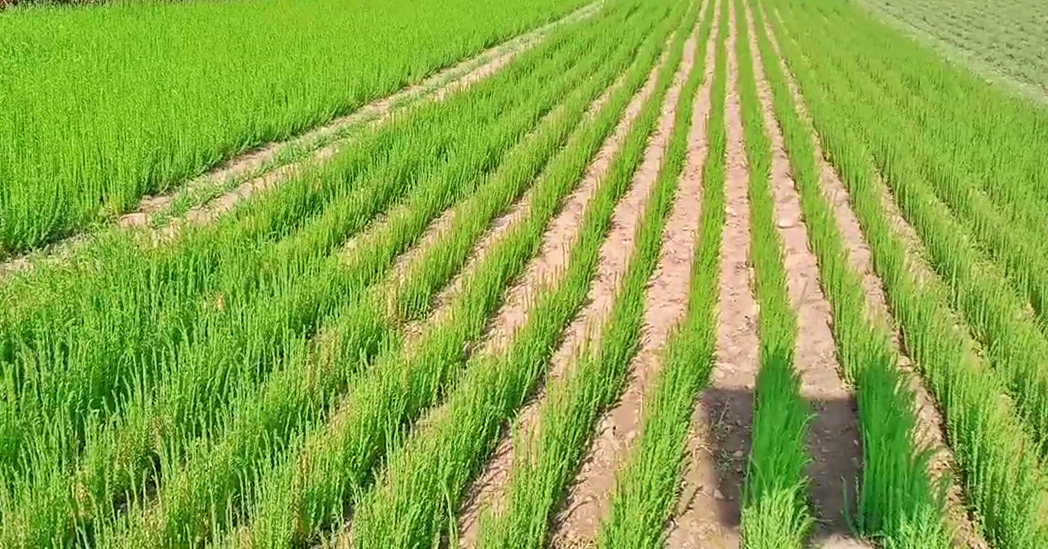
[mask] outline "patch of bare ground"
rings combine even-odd
[[[482,354],[492,355],[505,351],[516,332],[526,324],[533,301],[550,282],[563,274],[567,267],[568,251],[575,242],[588,205],[603,182],[633,123],[653,93],[658,71],[666,59],[665,51],[642,89],[634,96],[617,126],[603,144],[576,189],[565,201],[560,211],[547,228],[538,255],[530,261],[523,276],[510,290],[491,327],[481,350]],[[625,260],[616,255],[627,253],[610,238],[601,249],[597,280],[590,293],[591,302],[567,330],[564,341],[554,357],[547,381],[561,378],[593,325],[597,325],[610,308],[614,287],[624,268]],[[459,514],[457,527],[461,546],[475,547],[479,534],[479,518],[485,510],[500,505],[513,459],[513,437],[507,433],[500,442],[484,471],[468,490],[465,502]],[[518,430],[531,430],[537,422],[538,409],[544,390],[540,389],[537,395],[519,412],[516,424]],[[613,225],[613,234],[621,234],[623,221],[617,208]],[[634,197],[634,203],[644,198]]]
[[[919,443],[931,448],[933,452],[930,467],[933,478],[945,478],[949,480],[947,491],[947,510],[951,525],[955,530],[955,544],[973,549],[989,549],[989,545],[982,536],[977,525],[967,513],[956,465],[946,441],[945,422],[934,400],[912,362],[904,352],[899,329],[894,326],[882,283],[874,269],[871,253],[858,220],[851,206],[847,189],[836,172],[826,159],[818,139],[813,139],[820,174],[821,190],[833,209],[838,228],[848,249],[849,264],[861,276],[871,321],[890,328],[893,346],[898,356],[897,364],[907,377],[916,399]],[[912,251],[918,241],[916,232],[902,217],[894,203],[882,192],[884,209],[897,233],[901,234]],[[810,116],[803,98],[788,68],[784,63],[774,34],[768,33],[772,47],[777,56],[799,113],[811,129]],[[922,278],[932,277],[929,266],[911,255],[911,268],[923,273]]]
[[[737,65],[734,55],[734,17],[719,23],[729,25],[727,44],[727,99],[725,103],[726,141],[725,208],[726,217],[721,252],[717,329],[715,345],[715,362],[708,388],[701,393],[692,421],[692,431],[686,444],[687,462],[682,481],[681,496],[667,532],[667,546],[673,549],[696,548],[734,548],[740,546],[740,501],[746,466],[752,440],[753,397],[758,366],[757,305],[753,291],[753,273],[749,262],[750,240],[749,224],[748,171],[737,87]]]
[[[581,8],[561,19],[505,42],[433,75],[419,83],[368,104],[349,114],[287,141],[270,143],[230,159],[219,166],[189,181],[171,194],[143,197],[136,211],[122,215],[111,229],[144,229],[163,219],[164,225],[152,232],[152,242],[163,242],[177,237],[180,223],[205,224],[232,210],[235,205],[261,192],[272,188],[301,172],[308,166],[331,159],[351,138],[350,130],[366,124],[377,125],[386,121],[395,113],[425,101],[441,101],[495,74],[520,54],[532,48],[557,27],[592,16],[602,8],[604,2],[598,1]],[[67,257],[90,240],[91,232],[85,232],[67,238],[36,252],[0,261],[0,282],[7,275],[28,270],[40,259]],[[178,202],[197,203],[183,215],[165,219],[176,210]]]
[[[748,33],[759,97],[763,113],[764,125],[772,146],[771,184],[776,220],[783,246],[788,291],[792,307],[797,311],[798,331],[795,364],[801,380],[801,394],[810,404],[815,414],[808,431],[808,449],[812,457],[808,470],[817,524],[814,535],[816,539],[848,533],[849,501],[856,501],[855,492],[861,473],[862,452],[854,391],[844,382],[831,329],[832,310],[821,288],[817,260],[808,246],[808,235],[795,182],[792,178],[781,129],[774,116],[770,89],[764,75],[755,32]],[[739,23],[753,27],[751,14],[747,10],[746,20]]]
[[[702,165],[706,157],[705,125],[710,103],[709,81],[712,74],[711,55],[707,52],[704,86],[692,112],[685,169],[665,231],[665,241],[653,276],[647,289],[641,348],[631,367],[631,377],[619,403],[603,415],[574,485],[568,495],[565,509],[553,534],[553,547],[581,547],[593,542],[602,520],[607,517],[616,480],[616,473],[629,453],[639,432],[645,397],[661,368],[661,349],[686,310],[700,211]],[[667,96],[667,108],[650,148],[652,162],[661,159],[670,138],[680,84],[693,69],[699,44],[692,37],[686,45],[678,80]],[[656,172],[645,172],[641,177],[656,177]]]

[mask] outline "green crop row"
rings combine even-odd
[[[968,324],[987,351],[990,362],[999,373],[1038,443],[1042,460],[1048,459],[1048,370],[1048,341],[1032,316],[1024,311],[1030,303],[1017,295],[1001,272],[1002,268],[985,256],[1010,255],[1010,265],[1034,272],[1045,257],[1030,247],[1036,245],[1029,235],[1011,234],[1011,229],[1003,226],[993,209],[975,208],[958,181],[964,171],[945,158],[942,151],[951,147],[951,138],[944,136],[938,139],[918,129],[928,125],[922,119],[935,117],[935,110],[912,122],[896,111],[891,102],[909,93],[890,86],[878,86],[865,77],[853,82],[880,117],[880,124],[869,132],[882,142],[890,137],[909,152],[898,158],[886,146],[874,147],[872,151],[905,215],[920,236],[928,252],[928,260],[948,287],[953,306],[963,313]],[[971,231],[986,243],[988,239],[1018,241],[1011,236],[1024,238],[1032,244],[1022,249],[995,248],[998,253],[984,254]],[[974,216],[965,216],[965,223],[938,200],[941,196],[953,207]],[[864,74],[884,74],[885,69],[873,67]],[[877,61],[864,54],[858,54],[869,63]]]
[[[692,67],[675,105],[676,115],[671,140],[639,223],[627,269],[616,290],[613,303],[601,333],[600,344],[577,358],[566,378],[552,385],[540,406],[533,440],[521,440],[515,447],[514,461],[505,495],[505,507],[481,518],[479,547],[541,547],[547,539],[549,523],[571,478],[586,450],[590,434],[602,410],[611,405],[623,389],[630,364],[639,346],[646,283],[653,271],[659,256],[665,222],[671,208],[687,145],[689,115],[702,72]],[[633,124],[587,216],[586,231],[575,250],[586,252],[584,264],[591,270],[599,268],[599,241],[610,228],[615,204],[628,190],[640,163],[670,87],[680,67],[685,43],[695,30],[699,4],[691,1],[671,43],[668,59],[659,72],[653,94]]]
[[[54,418],[39,420],[38,451],[19,463],[33,472],[33,476],[14,475],[3,485],[20,495],[11,499],[27,505],[3,506],[23,514],[3,518],[13,526],[4,532],[16,539],[26,536],[48,539],[71,527],[70,521],[93,520],[93,514],[112,512],[106,502],[133,486],[146,486],[165,456],[178,455],[195,434],[208,431],[221,416],[230,396],[249,390],[268,369],[262,365],[280,362],[280,357],[292,349],[298,337],[309,334],[323,313],[381,277],[397,254],[415,241],[432,218],[456,196],[472,193],[476,174],[487,170],[500,158],[484,152],[477,139],[486,137],[492,145],[506,150],[525,128],[520,123],[532,124],[557,96],[558,87],[547,88],[546,102],[534,101],[538,91],[517,85],[511,97],[524,107],[513,117],[505,117],[489,88],[480,87],[475,95],[491,96],[491,116],[504,120],[502,133],[485,131],[468,134],[474,141],[463,140],[466,153],[442,171],[423,172],[419,177],[426,180],[407,202],[418,207],[404,209],[363,249],[350,253],[348,270],[340,256],[294,261],[274,270],[273,282],[265,283],[288,297],[264,306],[236,307],[236,300],[219,297],[218,312],[199,329],[200,360],[186,361],[186,355],[171,357],[171,379],[164,378],[159,387],[149,387],[139,371],[126,372],[133,382],[127,412],[112,417],[93,414],[88,417],[86,454],[79,458],[76,489],[70,488],[69,464],[76,461],[76,449],[63,440],[71,435],[67,430],[47,430]],[[549,75],[560,75],[565,85],[575,78],[563,70],[562,63],[575,57],[569,49],[548,64]],[[482,112],[476,97],[464,101],[459,113]],[[334,202],[333,216],[349,224],[344,212],[352,203]],[[216,362],[233,369],[231,374],[245,376],[241,381],[221,377],[223,371],[215,371]],[[330,224],[316,223],[317,232],[332,242]],[[515,71],[515,78],[527,82],[539,72]],[[527,67],[543,60],[541,53],[521,62]],[[327,177],[334,184],[340,177],[337,163]],[[69,369],[76,376],[86,365],[76,360]],[[269,326],[269,334],[236,330]],[[263,291],[257,302],[272,300],[274,293]],[[278,249],[286,240],[248,254]],[[350,192],[349,197],[367,201],[371,197]],[[202,297],[190,294],[189,305],[194,306]],[[160,465],[177,468],[177,458]],[[236,337],[253,337],[238,346]],[[294,324],[306,328],[304,334],[295,332]],[[9,392],[20,398],[32,392]],[[69,511],[71,504],[81,509],[76,514]],[[316,186],[316,178],[301,185]],[[110,294],[119,299],[118,287]],[[162,288],[168,280],[155,281]],[[289,253],[300,248],[283,247]],[[329,305],[315,303],[325,299]]]
[[[230,420],[241,429],[220,441],[217,453],[208,452],[191,458],[188,466],[167,479],[158,496],[160,504],[134,515],[114,533],[103,534],[101,545],[124,546],[128,539],[144,538],[157,545],[175,545],[181,542],[188,524],[204,520],[212,509],[227,514],[238,498],[251,489],[255,471],[268,453],[284,451],[283,442],[312,423],[308,418],[326,417],[326,409],[353,378],[356,368],[337,367],[328,378],[321,372],[297,370],[297,383],[326,384],[329,389],[321,394],[288,394],[285,376],[270,377],[260,394],[248,390],[234,399],[229,411],[237,416]],[[524,146],[513,149],[498,168],[454,214],[452,227],[424,250],[403,280],[389,282],[392,288],[372,288],[372,293],[346,310],[339,330],[330,333],[349,352],[355,352],[362,341],[397,340],[396,321],[425,316],[432,306],[437,291],[463,266],[471,249],[495,217],[521,196],[547,159],[561,146],[587,104],[613,73],[603,66],[598,74],[569,96],[571,100],[545,119],[533,133],[525,138]],[[609,53],[601,48],[575,66],[574,77],[583,78]],[[198,526],[187,535],[191,538],[223,523],[212,519],[211,524]],[[602,32],[621,24],[616,18],[594,27],[590,33]],[[270,430],[255,421],[260,416],[269,418]],[[273,406],[253,407],[254,402],[273,402]],[[626,48],[616,55],[625,59],[630,52]],[[380,240],[373,245],[384,248],[388,243]],[[225,466],[215,468],[216,455]],[[274,441],[264,448],[259,441]],[[562,97],[555,88],[551,97]],[[350,366],[357,357],[347,356]]]
[[[130,388],[128,373],[142,374],[135,382],[150,387],[164,371],[163,364],[174,360],[203,330],[208,314],[220,317],[240,309],[242,300],[265,304],[289,275],[324,256],[404,193],[408,193],[424,177],[409,177],[413,170],[422,170],[453,150],[466,151],[480,148],[478,142],[460,144],[458,149],[448,149],[455,134],[454,118],[437,109],[432,117],[397,126],[395,134],[428,128],[413,144],[383,138],[375,141],[369,155],[351,151],[343,161],[335,160],[326,172],[301,178],[268,200],[265,207],[249,208],[242,220],[188,237],[181,247],[144,252],[125,238],[93,250],[73,268],[46,269],[3,287],[12,306],[0,313],[1,358],[14,364],[5,374],[17,391],[4,396],[19,403],[9,409],[26,421],[57,415],[63,406],[78,431],[82,416],[99,409],[119,407]],[[478,109],[475,100],[465,99],[446,109],[453,113],[470,113],[468,120],[492,119],[512,105],[504,100],[487,110]],[[309,220],[308,227],[272,246],[254,240],[257,233],[280,237],[293,220]],[[330,205],[321,218],[311,214],[304,199]],[[489,167],[496,160],[490,156],[477,158],[460,152],[461,162],[482,162]],[[207,295],[220,296],[223,310],[215,312],[214,302],[200,298]],[[508,77],[514,80],[526,78],[528,72],[518,70]],[[19,439],[14,435],[3,437],[5,446]],[[528,98],[523,93],[511,99],[522,102]]]
[[[661,547],[664,539],[664,528],[677,498],[677,487],[684,467],[685,447],[693,409],[698,393],[706,384],[713,367],[716,326],[716,312],[720,267],[720,250],[725,218],[724,207],[725,139],[724,110],[726,83],[725,53],[726,21],[720,21],[716,38],[713,77],[710,86],[710,114],[705,123],[708,152],[702,171],[703,194],[698,233],[695,237],[697,250],[692,267],[687,310],[681,324],[670,337],[661,357],[662,369],[644,411],[642,427],[632,454],[619,473],[608,519],[601,527],[597,546],[629,548]],[[709,0],[697,37],[699,47],[692,76],[697,79],[705,70],[705,53],[711,33],[717,2]],[[677,120],[678,127],[687,125],[685,121]]]
[[[375,365],[353,380],[326,424],[298,435],[302,442],[271,466],[263,466],[257,473],[256,491],[249,506],[249,523],[242,532],[233,532],[223,543],[240,543],[249,538],[255,545],[284,546],[322,537],[342,523],[345,507],[353,502],[356,493],[370,485],[374,470],[386,453],[396,449],[412,423],[438,400],[459,375],[473,342],[481,336],[489,314],[495,309],[506,286],[515,278],[536,248],[545,226],[570,180],[562,180],[556,185],[541,184],[536,190],[540,207],[531,208],[529,220],[515,226],[486,253],[460,294],[452,299],[445,313],[429,323],[419,338],[379,356]],[[567,120],[578,120],[587,104],[612,80],[617,66],[630,58],[616,38],[624,33],[604,28],[602,44],[593,53],[613,47],[619,48],[615,59],[586,87],[587,93],[570,101]],[[473,222],[463,218],[463,228]]]
[[[970,143],[983,141],[986,137],[969,110],[980,106],[969,98],[944,102],[941,81],[949,81],[949,74],[917,69],[923,64],[909,63],[900,67],[885,67],[885,60],[874,56],[863,57],[860,61],[894,107],[891,111],[914,121],[912,134],[918,147],[914,152],[923,176],[930,183],[937,198],[945,203],[992,261],[996,262],[1024,300],[1028,298],[1043,331],[1048,331],[1048,250],[1042,214],[1048,205],[1022,183],[1021,175],[997,172],[1001,158],[1022,154],[1022,150],[986,146],[972,147]],[[864,40],[866,51],[879,49],[884,39],[880,34],[869,35],[869,27],[856,29],[856,37]],[[1010,204],[1001,204],[1000,196],[1002,187],[1012,196],[1021,196],[1019,212]],[[991,177],[1005,184],[984,185]]]
[[[204,362],[222,362],[212,355],[236,347],[237,338],[256,337],[260,324],[268,320],[259,313],[267,308],[283,319],[289,312],[270,306],[295,288],[301,274],[317,267],[341,241],[362,229],[399,194],[425,196],[415,189],[427,177],[434,185],[461,176],[448,167],[425,169],[456,149],[457,169],[478,165],[491,167],[499,157],[479,154],[484,134],[475,133],[461,140],[456,148],[437,147],[427,164],[393,162],[418,156],[435,134],[442,141],[450,140],[454,125],[424,125],[425,118],[414,121],[426,129],[414,143],[402,142],[388,154],[391,162],[374,164],[375,173],[362,182],[354,181],[336,161],[328,172],[316,173],[296,183],[299,189],[321,186],[338,189],[322,216],[312,216],[304,229],[271,245],[254,243],[231,226],[208,231],[209,246],[192,237],[176,250],[145,253],[125,240],[95,251],[107,269],[85,274],[76,268],[36,274],[10,290],[15,309],[5,311],[4,334],[12,365],[4,369],[16,390],[7,394],[14,428],[3,427],[5,448],[16,444],[20,430],[63,415],[80,432],[86,416],[99,410],[121,408],[136,385],[150,388],[162,382],[170,366],[192,361],[192,354],[208,356]],[[463,99],[455,112],[495,118],[513,103],[494,102],[484,111],[472,100]],[[423,216],[402,241],[407,245],[425,228],[427,221]],[[523,91],[512,99],[525,110],[528,97]],[[513,138],[525,128],[519,125],[501,139]],[[270,339],[280,331],[270,327],[260,339]],[[510,80],[527,79],[527,71],[518,71]],[[228,340],[207,345],[223,331]],[[283,203],[270,201],[271,210],[285,210]],[[559,58],[565,63],[572,58],[570,51]],[[6,463],[18,458],[4,451]],[[236,316],[243,309],[253,310],[253,314]],[[228,329],[237,321],[244,330]]]
[[[863,435],[863,473],[859,489],[855,527],[865,536],[895,547],[950,547],[950,538],[945,529],[942,504],[935,486],[929,476],[927,450],[916,444],[917,424],[914,394],[898,368],[884,319],[869,320],[868,306],[860,277],[848,266],[846,249],[834,214],[820,186],[812,130],[799,114],[778,58],[767,35],[761,9],[750,2],[764,74],[771,90],[773,109],[780,126],[793,177],[797,185],[810,243],[818,261],[822,287],[831,304],[837,355],[848,378],[856,386],[859,420]]]
[[[565,328],[583,305],[596,269],[596,259],[602,237],[609,228],[608,218],[615,200],[607,186],[599,190],[579,231],[579,239],[571,252],[567,271],[538,296],[526,324],[517,332],[509,349],[499,356],[475,356],[466,367],[467,373],[426,425],[393,454],[377,488],[364,496],[353,519],[353,538],[357,547],[425,547],[437,542],[448,532],[448,517],[453,517],[467,488],[493,450],[504,422],[511,418],[540,379]],[[678,2],[671,13],[662,8],[658,13],[663,21],[656,32],[649,34],[624,82],[595,117],[569,144],[551,167],[548,181],[555,193],[536,203],[541,209],[550,208],[570,190],[614,126],[632,96],[640,88],[684,5]]]
[[[499,2],[398,2],[379,5],[366,2],[248,2],[202,3],[133,2],[73,9],[31,9],[0,13],[0,78],[5,84],[0,99],[0,235],[0,257],[29,250],[134,208],[143,195],[167,190],[235,154],[266,142],[286,138],[417,81],[438,69],[582,5],[578,0],[528,0],[508,7]]]
[[[741,533],[746,548],[802,548],[814,520],[807,499],[809,480],[805,472],[811,458],[805,446],[812,412],[800,393],[800,379],[795,368],[794,359],[797,336],[797,315],[789,300],[781,237],[778,232],[770,185],[771,165],[771,144],[765,128],[757,91],[747,25],[741,0],[734,0],[735,53],[737,68],[737,91],[739,95],[747,161],[750,216],[750,260],[753,266],[755,296],[758,303],[759,369],[756,380],[752,444],[743,492]]]
[[[792,73],[796,76],[825,152],[840,173],[873,255],[874,263],[910,353],[944,413],[950,443],[963,474],[963,485],[970,509],[981,524],[988,540],[1000,547],[1032,548],[1041,546],[1046,536],[1043,514],[1044,481],[1037,467],[1035,444],[1025,432],[1010,401],[1002,398],[1003,388],[957,322],[944,289],[922,280],[910,266],[918,250],[909,248],[895,231],[882,206],[883,194],[872,149],[883,147],[893,152],[886,178],[913,177],[913,164],[901,163],[912,151],[900,149],[901,143],[895,135],[877,137],[877,128],[885,115],[871,107],[871,98],[861,96],[852,84],[858,64],[836,66],[833,60],[843,46],[836,40],[831,51],[818,34],[831,32],[829,25],[807,9],[834,9],[818,1],[807,6],[782,4],[770,21]],[[861,12],[846,12],[858,25],[871,24]]]

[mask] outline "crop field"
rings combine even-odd
[[[10,8],[0,16],[0,545],[13,548],[686,548],[1048,549],[1048,105],[988,80],[869,10],[869,0],[392,0],[381,2],[318,0],[197,1]]]
[[[1048,4],[1036,0],[861,0],[876,14],[925,40],[948,56],[971,66],[979,72],[1013,86],[1042,100],[1048,97]]]

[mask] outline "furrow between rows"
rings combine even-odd
[[[481,354],[493,355],[506,352],[512,341],[512,337],[532,318],[529,312],[546,287],[568,268],[568,251],[575,247],[581,235],[578,230],[583,224],[591,203],[603,187],[635,121],[655,91],[659,69],[666,62],[667,53],[663,52],[655,68],[651,70],[643,86],[630,101],[623,115],[588,167],[579,186],[566,201],[543,240],[538,257],[529,264],[521,280],[510,289],[506,300],[492,324]],[[458,520],[462,544],[468,546],[475,544],[479,533],[479,520],[483,510],[502,506],[498,501],[508,480],[513,454],[513,438],[506,435],[494,451],[493,458],[471,488]],[[569,325],[545,376],[545,386],[563,376],[568,357],[579,344],[584,334],[585,324],[579,317]],[[526,425],[534,421],[544,389],[540,387],[535,397],[518,412],[518,425]]]
[[[596,539],[600,525],[607,520],[615,491],[616,477],[622,462],[632,449],[639,431],[645,396],[661,368],[660,352],[685,312],[698,218],[701,189],[696,158],[689,166],[693,171],[682,178],[665,229],[664,241],[654,273],[646,289],[640,349],[630,365],[629,380],[618,402],[601,416],[572,487],[568,492],[561,515],[557,518],[552,540],[555,546],[566,547],[584,546]],[[708,108],[708,87],[704,89],[707,101],[686,112],[677,109],[691,104],[693,99],[681,100],[681,94],[693,93],[699,82],[708,82],[702,62],[695,59],[706,51],[707,45],[698,41],[705,38],[696,34],[686,42],[680,69],[665,101],[674,107],[664,110],[638,173],[640,178],[679,177],[672,168],[661,173],[670,162],[674,162],[671,140],[675,133],[686,132],[696,157],[704,151],[704,117]],[[693,113],[701,122],[691,125]]]

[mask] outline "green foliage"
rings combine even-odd
[[[39,8],[0,13],[0,182],[0,257],[30,250],[136,207],[142,195],[166,191],[237,153],[266,142],[286,138],[392,92],[499,41],[582,6],[580,0],[530,0],[509,5],[499,1],[450,3],[436,0],[381,2],[327,0],[318,2],[247,0],[232,2],[123,2],[78,8]]]
[[[909,266],[921,248],[934,246],[934,240],[907,244],[897,233],[883,207],[884,194],[876,170],[882,168],[884,179],[897,191],[901,182],[910,181],[917,189],[921,179],[912,160],[906,134],[880,132],[882,122],[891,120],[891,111],[879,111],[871,88],[855,85],[863,80],[860,63],[835,63],[851,51],[838,40],[831,44],[819,37],[833,25],[821,15],[840,11],[840,16],[858,27],[875,24],[859,11],[825,2],[783,6],[771,21],[787,60],[800,85],[825,152],[841,174],[873,254],[874,262],[908,349],[943,412],[953,453],[963,471],[963,484],[970,508],[980,520],[988,540],[1003,547],[1039,547],[1045,538],[1043,506],[1045,483],[1037,466],[1036,447],[1011,400],[1002,397],[1005,385],[973,346],[950,304],[948,285],[956,285],[957,279],[945,279],[939,284],[923,279]],[[909,200],[896,197],[914,225],[948,221],[943,211],[932,204],[915,204],[912,195]],[[961,245],[950,251],[963,262],[970,253]],[[904,55],[907,49],[887,50],[888,55]],[[939,234],[938,238],[957,238],[958,234]],[[915,60],[895,61],[896,66]],[[925,230],[922,238],[933,236]]]

